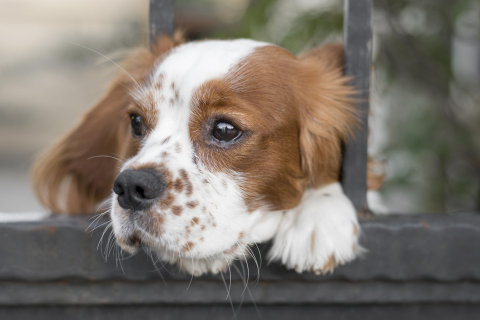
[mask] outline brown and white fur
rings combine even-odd
[[[270,260],[277,260],[298,272],[309,271],[324,273],[355,258],[359,251],[358,239],[360,230],[355,210],[338,182],[341,159],[341,143],[349,137],[356,124],[353,92],[343,74],[343,48],[341,44],[328,44],[298,57],[275,45],[249,40],[209,40],[184,43],[180,36],[160,38],[153,53],[143,48],[128,59],[101,100],[84,115],[80,123],[35,164],[33,178],[36,191],[43,204],[55,212],[81,213],[92,212],[101,200],[111,195],[111,217],[117,242],[125,250],[131,253],[146,245],[156,252],[161,260],[179,264],[185,270],[196,275],[208,272],[216,273],[225,269],[232,260],[244,258],[251,244],[274,240],[269,255]],[[166,183],[165,191],[148,210],[134,211],[121,208],[112,189],[113,182],[119,171],[153,169]],[[227,121],[243,133],[232,143],[223,143],[212,139],[212,125],[220,120]],[[131,136],[130,120],[133,114],[141,117],[143,134],[137,139]],[[127,159],[120,168],[112,156]]]

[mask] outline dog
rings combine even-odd
[[[52,211],[76,214],[93,212],[102,200],[111,196],[110,213],[116,242],[124,250],[131,253],[148,246],[164,261],[175,264],[193,275],[222,272],[234,259],[244,259],[253,244],[273,241],[267,257],[299,272],[310,271],[321,274],[331,271],[338,265],[351,261],[362,251],[359,242],[360,228],[355,210],[339,183],[342,143],[352,137],[357,124],[356,93],[344,75],[343,45],[337,43],[324,45],[297,57],[283,48],[267,43],[244,39],[234,40],[205,40],[186,43],[178,33],[173,37],[161,36],[150,51],[141,48],[126,60],[103,97],[84,115],[79,124],[36,161],[33,168],[33,185],[41,202]]]

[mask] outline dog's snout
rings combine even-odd
[[[154,203],[155,199],[162,195],[166,187],[166,183],[154,169],[143,169],[141,170],[125,170],[118,175],[114,181],[113,190],[118,196],[118,202],[121,207],[125,209],[129,209],[133,211],[138,211],[147,209]]]

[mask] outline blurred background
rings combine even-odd
[[[396,213],[431,212],[435,213],[480,210],[480,0],[374,0],[372,114],[370,153],[386,163],[387,180],[380,194],[389,212]],[[29,167],[36,153],[44,149],[75,124],[80,115],[100,96],[116,70],[112,64],[97,54],[75,44],[88,47],[107,55],[114,60],[123,58],[133,48],[147,44],[148,0],[41,0],[0,0],[0,212],[27,212],[44,210],[36,201],[29,184]],[[326,42],[342,40],[343,0],[176,0],[176,25],[186,30],[189,39],[246,37],[274,43],[298,53]]]

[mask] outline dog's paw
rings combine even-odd
[[[294,269],[298,272],[311,271],[317,274],[322,274],[333,270],[336,265],[345,263],[354,259],[362,250],[358,243],[358,239],[360,230],[355,210],[349,199],[345,196],[339,183],[334,183],[325,187],[314,190],[309,190],[305,193],[304,198],[299,206],[291,210],[285,212],[273,241],[273,245],[269,253],[270,260],[280,260],[288,269]]]

